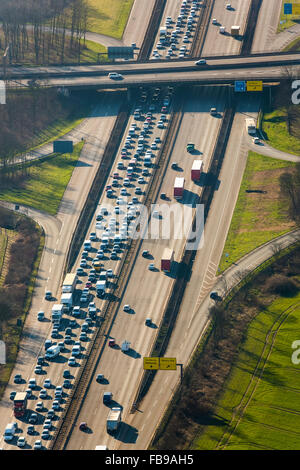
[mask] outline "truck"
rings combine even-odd
[[[88,240],[88,239],[84,241],[84,250],[89,251],[91,251],[92,247],[91,240]]]
[[[240,34],[240,26],[234,25],[232,26],[231,27],[231,36],[236,37],[238,37]]]
[[[14,416],[18,418],[24,416],[26,412],[27,408],[27,393],[25,392],[17,392],[15,396],[13,402],[13,406]]]
[[[167,29],[166,27],[162,27],[159,29],[159,33],[160,37],[166,37],[167,35]]]
[[[4,434],[4,440],[7,441],[11,441],[14,437],[15,434],[17,430],[17,423],[15,422],[11,423],[8,423],[5,429]]]
[[[63,293],[61,297],[61,303],[63,306],[63,311],[67,311],[68,312],[72,309],[73,303],[73,294],[71,293]]]
[[[171,270],[172,261],[174,260],[174,250],[171,249],[167,247],[164,250],[161,260],[161,270],[165,272],[170,272]]]
[[[77,281],[77,275],[74,273],[69,273],[67,274],[66,275],[65,280],[64,280],[62,288],[62,293],[73,293],[75,289]]]
[[[45,353],[45,359],[50,360],[58,356],[59,355],[61,350],[59,345],[55,344],[54,345],[48,348]]]
[[[100,280],[98,281],[97,281],[96,285],[96,289],[97,295],[104,295],[106,286],[106,281],[104,280]]]
[[[180,199],[183,197],[184,189],[184,185],[185,181],[183,177],[177,177],[175,178],[174,187],[174,198],[179,199]]]
[[[51,319],[53,323],[56,320],[61,320],[64,307],[64,305],[62,304],[54,304],[52,308]]]
[[[249,134],[251,135],[256,134],[256,123],[254,119],[252,118],[248,118],[250,119],[246,119],[246,129],[248,133]]]
[[[119,407],[112,407],[108,414],[107,421],[107,432],[113,434],[117,432],[119,428],[121,421],[122,409]]]
[[[203,165],[203,161],[201,160],[194,160],[191,171],[191,179],[194,181],[199,181],[201,176]]]
[[[122,352],[126,352],[130,350],[130,347],[131,343],[126,340],[124,340],[121,345],[121,350]]]

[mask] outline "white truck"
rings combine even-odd
[[[64,304],[54,304],[52,308],[51,319],[53,323],[56,320],[61,320],[64,306],[62,305]]]
[[[121,345],[121,350],[122,352],[126,352],[130,350],[130,347],[131,343],[126,340],[125,339]]]
[[[75,289],[77,281],[77,275],[74,273],[69,273],[67,274],[66,275],[65,280],[64,280],[62,288],[62,293],[73,293]]]
[[[119,428],[121,421],[122,409],[119,407],[113,407],[109,412],[107,419],[107,432],[113,434],[117,432]]]
[[[10,441],[13,439],[17,429],[17,423],[15,422],[7,424],[7,425],[4,432],[4,440],[6,441]]]
[[[63,293],[61,297],[61,303],[63,306],[63,311],[67,311],[68,312],[72,309],[73,303],[73,294],[71,293]]]
[[[248,134],[252,135],[256,134],[256,123],[254,119],[252,118],[248,118],[250,119],[246,119],[246,129],[248,133]]]
[[[60,346],[58,345],[54,345],[52,346],[46,350],[45,355],[45,359],[50,360],[56,357],[60,354]]]
[[[167,28],[165,27],[161,27],[159,31],[160,38],[161,37],[166,37],[167,33]]]
[[[106,280],[99,280],[98,282],[97,280],[96,286],[96,290],[97,294],[101,294],[100,295],[105,293],[106,285]]]

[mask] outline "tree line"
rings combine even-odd
[[[54,52],[56,56],[56,62],[64,63],[66,53],[66,49],[73,54],[79,63],[84,43],[88,26],[88,12],[89,10],[87,0],[35,0],[0,0],[0,19],[1,23],[0,38],[0,49],[4,52],[9,45],[8,55],[10,63],[17,63],[23,61],[27,57],[29,53],[33,56],[36,64],[41,64],[50,63]]]

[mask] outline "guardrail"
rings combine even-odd
[[[166,3],[166,0],[155,0],[155,2],[150,19],[146,32],[140,51],[137,61],[139,62],[144,61],[148,59],[152,49],[155,39],[161,20]]]
[[[212,11],[214,6],[215,0],[206,0],[202,5],[199,17],[196,28],[195,34],[190,53],[190,56],[197,58],[201,56],[202,50],[204,45],[205,39],[209,25],[210,20]]]

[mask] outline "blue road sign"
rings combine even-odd
[[[246,90],[246,81],[235,81],[235,92],[245,92]]]
[[[289,15],[293,14],[292,13],[292,3],[284,3],[284,14]]]

